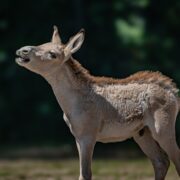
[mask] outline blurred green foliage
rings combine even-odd
[[[94,0],[89,1],[77,0],[41,0],[37,1],[33,0],[16,0],[12,1],[8,0],[2,0],[0,7],[0,144],[33,143],[50,143],[67,142],[72,139],[68,129],[62,119],[62,113],[48,84],[40,77],[20,67],[15,64],[15,51],[20,47],[26,45],[34,45],[41,44],[50,40],[52,32],[52,27],[55,23],[59,28],[63,42],[65,42],[82,27],[86,29],[86,39],[82,49],[74,56],[87,68],[95,75],[104,75],[122,78],[130,74],[140,70],[149,70],[160,71],[171,77],[180,85],[180,64],[179,57],[180,48],[179,44],[180,40],[180,23],[179,19],[180,5],[180,0],[163,0],[158,1],[154,0],[116,0],[112,1]],[[178,133],[178,139],[180,136],[180,123],[177,127]]]

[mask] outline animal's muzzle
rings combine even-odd
[[[33,46],[26,46],[24,47],[23,47],[16,51],[16,56],[17,54],[18,58],[16,58],[16,62],[17,61],[20,63],[26,63],[30,61],[30,57],[29,56],[32,51],[34,48]]]

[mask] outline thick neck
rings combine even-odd
[[[67,114],[69,114],[72,110],[74,105],[78,106],[78,102],[81,98],[86,96],[90,89],[90,83],[89,85],[88,80],[89,79],[85,80],[85,75],[82,77],[79,76],[79,73],[84,73],[81,71],[86,70],[81,66],[79,67],[79,71],[78,69],[74,67],[72,63],[77,63],[75,60],[71,59],[66,63],[61,66],[52,68],[52,71],[46,76],[43,77],[48,81],[51,86],[53,90],[57,100],[63,111]]]

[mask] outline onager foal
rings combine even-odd
[[[54,25],[54,31],[51,42],[37,46],[26,46],[19,49],[16,53],[18,57],[16,61],[19,65],[39,74],[45,78],[52,87],[58,102],[64,113],[64,119],[70,129],[76,140],[78,150],[80,159],[80,175],[79,180],[91,180],[92,176],[91,169],[91,164],[94,146],[97,141],[104,143],[122,141],[132,137],[139,145],[143,151],[151,160],[154,168],[156,180],[164,180],[169,166],[169,158],[173,162],[179,175],[180,175],[180,152],[176,143],[175,130],[175,126],[176,118],[180,108],[180,101],[178,95],[178,90],[175,85],[169,77],[165,76],[158,72],[151,72],[147,71],[139,72],[124,79],[117,79],[102,77],[96,77],[91,75],[79,62],[72,58],[72,54],[79,50],[84,40],[84,30],[82,30],[70,39],[67,44],[62,44],[57,27]]]

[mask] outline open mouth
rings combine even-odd
[[[16,60],[17,61],[21,63],[27,63],[31,60],[29,58],[23,57],[17,57]]]
[[[16,62],[19,63],[27,63],[31,60],[27,57],[23,57],[18,55],[16,59]]]

